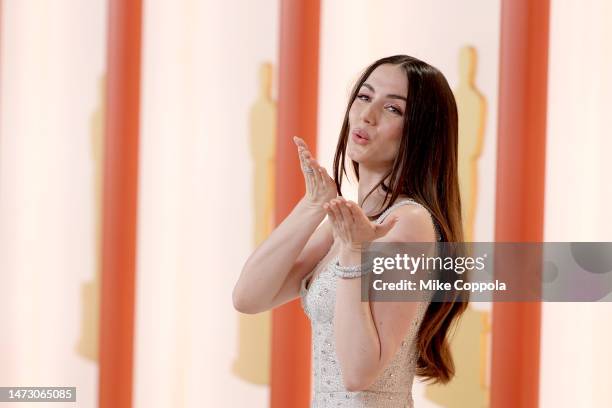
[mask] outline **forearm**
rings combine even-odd
[[[373,381],[380,364],[380,341],[368,302],[361,302],[361,278],[338,278],[337,282],[334,324],[337,355],[341,366],[346,388],[357,389],[364,388]],[[339,262],[341,266],[350,266],[359,264],[361,261],[360,252],[341,249]]]
[[[309,204],[306,200],[302,199],[285,219],[251,255],[246,262],[234,290],[234,296],[240,298],[242,304],[247,304],[252,308],[258,309],[268,304],[278,292],[300,253],[313,233],[325,217],[325,213],[321,208]]]

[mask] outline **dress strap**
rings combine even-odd
[[[429,209],[416,201],[412,199],[405,199],[394,204],[382,213],[375,222],[375,223],[379,224],[383,222],[386,217],[388,216],[391,211],[400,206],[410,204],[417,205],[425,209],[428,213],[434,226],[434,228],[436,235],[436,240],[441,242],[441,235],[440,230],[437,223],[434,219]]]

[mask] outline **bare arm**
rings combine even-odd
[[[311,207],[303,198],[288,216],[255,251],[248,259],[244,266],[239,279],[234,288],[233,295],[234,306],[239,312],[252,314],[266,311],[289,301],[299,296],[299,284],[301,280],[316,264],[324,256],[325,247],[330,248],[332,236],[329,226],[325,224],[316,229],[325,216],[325,212],[320,208]]]
[[[361,278],[338,279],[334,322],[336,347],[345,385],[348,390],[355,391],[367,389],[395,355],[415,318],[418,304],[414,302],[361,302]],[[397,217],[397,221],[385,235],[373,241],[379,242],[435,242],[435,232],[426,209],[410,205],[395,209],[388,217]],[[361,253],[344,245],[340,249],[339,259],[340,265],[354,265],[360,263]]]
[[[324,169],[313,159],[302,141],[297,143],[303,169],[308,166],[314,169],[313,173],[304,172],[307,193],[287,217],[249,257],[244,266],[232,294],[234,306],[238,311],[251,314],[265,311],[289,301],[299,296],[300,281],[316,264],[323,257],[333,241],[331,227],[326,223],[317,229],[327,214],[321,205],[337,195],[335,184]]]

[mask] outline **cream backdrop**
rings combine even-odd
[[[612,19],[612,3],[608,0],[552,0],[550,36],[546,181],[546,206],[545,241],[612,241],[612,214],[609,209],[612,198],[612,183],[608,177],[612,172],[610,126],[610,114],[612,106],[612,28],[609,23]],[[544,303],[541,347],[540,406],[545,407],[612,407],[612,377],[609,370],[612,365],[612,304],[608,303]]]
[[[476,83],[488,102],[484,149],[480,162],[480,192],[475,232],[476,239],[484,241],[492,239],[494,233],[492,222],[494,214],[498,69],[500,1],[474,0],[459,2],[448,0],[437,0],[434,5],[413,0],[408,1],[402,0],[322,0],[321,56],[319,126],[319,154],[323,162],[331,169],[335,147],[350,89],[361,70],[374,60],[383,56],[401,53],[421,58],[440,69],[453,89],[458,85],[459,67],[459,50],[466,45],[474,46],[478,54],[478,63],[476,73]],[[352,200],[356,193],[353,187],[346,190]]]
[[[136,407],[197,406],[268,406],[268,387],[250,385],[235,377],[230,370],[237,348],[237,315],[231,304],[231,290],[251,246],[251,173],[248,145],[248,111],[257,96],[259,63],[270,60],[277,69],[278,1],[253,2],[242,0],[223,5],[215,1],[173,2],[149,0],[144,2],[142,116],[134,401]],[[0,324],[3,329],[0,338],[0,384],[5,385],[77,385],[80,406],[97,406],[97,364],[76,354],[75,347],[81,335],[81,286],[95,277],[94,160],[92,156],[92,115],[99,107],[99,78],[104,74],[106,49],[106,1],[54,0],[3,1],[1,28],[0,151]],[[499,1],[437,2],[435,9],[415,1],[322,0],[322,15],[319,136],[319,156],[329,169],[350,83],[367,63],[382,55],[403,52],[425,59],[443,70],[453,88],[457,85],[459,48],[473,44],[479,55],[476,82],[489,103],[480,172],[481,182],[475,233],[476,240],[487,241],[493,238],[499,27]],[[611,164],[604,155],[612,149],[605,125],[612,98],[609,74],[612,70],[609,22],[612,12],[606,0],[572,1],[552,0],[549,93],[545,240],[610,240],[611,217],[604,204],[612,200],[611,184],[606,180]],[[610,304],[543,304],[541,406],[611,406],[609,382]],[[415,384],[415,402],[424,407],[436,405],[423,400],[423,384]]]
[[[238,351],[238,313],[233,309],[231,293],[244,262],[252,250],[252,161],[249,149],[249,111],[259,94],[260,63],[268,61],[277,69],[279,4],[277,0],[261,1],[240,0],[225,2],[210,0],[171,1],[144,0],[140,171],[134,407],[268,407],[269,391],[268,385],[253,385],[235,376],[230,370]]]
[[[321,49],[319,95],[319,128],[318,137],[319,155],[323,164],[331,170],[337,140],[350,89],[361,70],[374,60],[383,56],[395,54],[408,54],[424,60],[440,69],[454,90],[459,83],[459,50],[468,44],[475,47],[478,56],[475,83],[488,102],[483,150],[479,163],[479,190],[475,227],[475,241],[488,241],[493,239],[494,229],[498,78],[500,1],[474,0],[458,2],[450,0],[439,0],[432,3],[413,0],[322,0]],[[413,391],[415,404],[424,408],[440,406],[424,398],[425,385],[415,380]],[[353,201],[356,197],[356,186],[354,183],[343,191]],[[474,303],[473,307],[478,310],[490,311],[490,303]]]
[[[0,385],[5,386],[76,386],[79,407],[97,407],[98,363],[76,352],[84,330],[81,325],[85,308],[81,294],[83,285],[93,281],[96,273],[95,161],[92,140],[100,133],[93,130],[94,114],[100,106],[99,82],[105,70],[107,9],[105,0],[56,0],[52,2],[41,0],[10,0],[2,2],[1,22],[0,153],[0,359]],[[53,403],[58,407],[73,407],[74,403]],[[87,337],[95,337],[95,333],[87,333]]]

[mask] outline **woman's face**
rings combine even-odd
[[[407,79],[405,71],[398,65],[384,64],[377,67],[361,86],[349,110],[349,133],[347,145],[347,155],[353,160],[369,168],[383,170],[390,168],[395,158],[401,140],[406,106]]]

